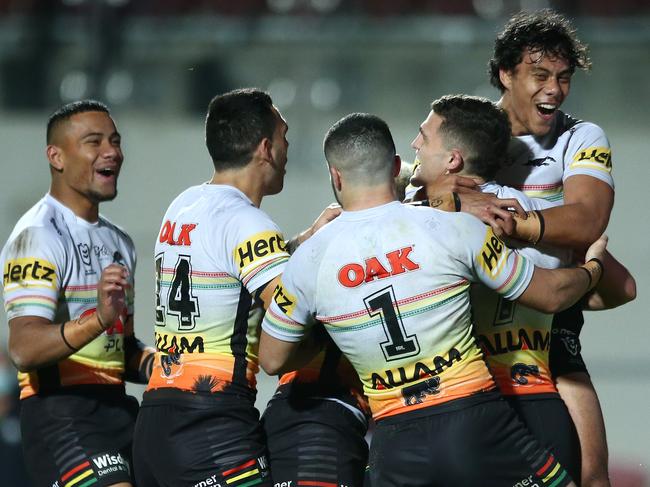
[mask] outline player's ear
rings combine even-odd
[[[272,141],[266,137],[261,140],[256,149],[255,153],[259,156],[260,160],[265,161],[272,160]]]
[[[333,187],[338,191],[341,191],[341,177],[340,173],[336,167],[330,165],[329,168],[330,178],[332,182]]]
[[[62,172],[64,168],[64,163],[62,150],[58,146],[50,144],[46,149],[46,155],[50,165],[53,169],[59,172]]]
[[[461,152],[457,149],[452,149],[450,152],[450,156],[447,162],[447,172],[452,174],[461,172],[464,167],[464,160]]]
[[[502,85],[508,90],[510,90],[512,86],[512,79],[514,74],[512,70],[499,69],[499,78]]]
[[[395,178],[399,176],[402,162],[400,157],[399,154],[396,154],[394,159],[392,177]]]

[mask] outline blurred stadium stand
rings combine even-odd
[[[279,196],[265,200],[264,207],[289,235],[302,229],[331,200],[330,187],[322,167],[321,140],[329,125],[351,111],[372,111],[389,121],[398,149],[407,160],[412,156],[409,144],[432,99],[448,93],[471,93],[498,99],[498,93],[487,83],[486,68],[495,34],[513,11],[552,7],[572,17],[582,39],[591,45],[594,67],[591,75],[576,74],[565,110],[603,126],[613,146],[617,199],[609,229],[611,250],[633,271],[639,288],[637,301],[618,310],[589,314],[583,334],[584,352],[603,404],[609,435],[614,487],[650,487],[650,427],[646,417],[650,403],[650,369],[646,295],[650,290],[649,228],[638,202],[650,179],[648,117],[650,93],[650,0],[132,0],[0,0],[0,141],[3,175],[0,240],[4,242],[17,219],[47,188],[49,174],[43,154],[45,117],[64,101],[95,96],[111,105],[124,137],[126,164],[120,182],[120,197],[102,210],[132,233],[140,256],[136,283],[136,325],[139,337],[151,344],[150,316],[153,272],[149,254],[164,208],[178,191],[209,177],[209,164],[203,144],[202,118],[209,99],[217,93],[245,85],[268,89],[288,120],[290,146],[287,189]],[[260,407],[273,389],[273,381],[261,378]],[[6,325],[1,325],[0,337],[6,337]]]

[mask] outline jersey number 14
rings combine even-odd
[[[167,273],[163,266],[163,254],[158,254],[155,259],[155,270],[156,276],[155,297],[156,301],[155,316],[156,324],[160,326],[166,326],[166,315],[176,317],[178,321],[178,329],[185,331],[194,329],[196,316],[200,316],[198,298],[192,294],[191,269],[191,257],[187,255],[179,255],[175,266],[171,283],[163,281],[163,275]],[[161,300],[164,295],[162,287],[168,287],[165,301]]]

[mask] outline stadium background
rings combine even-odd
[[[650,285],[650,231],[645,188],[650,174],[647,112],[650,107],[650,2],[646,0],[547,1],[543,0],[459,0],[452,2],[429,0],[31,0],[0,0],[0,166],[2,170],[0,238],[4,243],[17,218],[47,191],[49,180],[44,138],[46,117],[63,102],[91,96],[109,103],[122,134],[125,158],[116,202],[102,205],[102,213],[123,226],[134,238],[140,258],[136,276],[136,332],[141,339],[152,345],[153,265],[151,255],[162,214],[173,197],[185,188],[210,178],[211,164],[204,144],[203,121],[206,105],[213,95],[236,87],[255,86],[269,90],[289,124],[289,161],[284,193],[266,199],[262,205],[289,237],[307,226],[332,199],[320,143],[329,125],[351,111],[376,113],[390,123],[399,153],[407,160],[414,158],[410,144],[433,99],[448,93],[480,94],[498,100],[498,92],[490,86],[485,72],[494,36],[511,12],[552,6],[573,19],[582,39],[590,44],[594,67],[590,74],[576,73],[564,110],[603,126],[612,144],[617,196],[609,227],[610,249],[636,275],[638,300],[619,309],[587,314],[582,349],[604,408],[615,487],[650,485],[650,361],[646,298]],[[11,417],[0,421],[0,440],[14,446],[18,439]],[[262,409],[273,388],[273,380],[261,375],[259,405]],[[17,466],[9,456],[2,456],[4,474]],[[6,342],[6,324],[2,324],[0,338]],[[10,386],[2,385],[0,392],[6,396]],[[142,388],[130,388],[138,396]]]

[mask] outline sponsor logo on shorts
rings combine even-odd
[[[366,259],[363,264],[359,263],[349,263],[341,267],[338,272],[338,281],[345,287],[352,288],[377,279],[382,279],[408,272],[420,269],[419,264],[413,261],[408,255],[413,251],[413,246],[409,246],[386,253],[384,259],[382,256],[383,264],[378,257],[370,257]]]
[[[159,236],[159,243],[166,243],[170,245],[185,246],[191,246],[191,232],[196,228],[197,224],[195,223],[180,223],[178,233],[176,230],[177,226],[177,222],[173,222],[166,220],[163,224]]]
[[[11,283],[27,281],[37,281],[41,284],[45,284],[48,287],[56,289],[56,266],[47,260],[28,257],[29,258],[20,258],[7,261],[3,276],[3,282],[5,286]]]
[[[195,486],[192,487],[221,487],[221,485],[217,480],[218,474],[215,474],[203,480],[193,485]]]
[[[448,352],[446,358],[442,356],[434,356],[429,364],[417,361],[411,370],[410,366],[408,371],[405,367],[398,367],[395,369],[386,370],[381,374],[373,372],[371,376],[372,388],[376,390],[380,390],[391,389],[397,387],[401,387],[407,384],[426,378],[437,376],[447,369],[452,367],[455,362],[461,362],[462,358],[461,354],[456,348],[451,348]],[[432,381],[428,386],[434,386]],[[435,383],[436,389],[439,384],[439,380],[437,385]]]
[[[479,265],[488,276],[493,279],[496,279],[504,268],[506,260],[506,247],[502,240],[495,235],[490,227],[487,227],[486,236],[478,258]]]
[[[130,468],[126,459],[124,459],[120,453],[115,454],[107,453],[95,455],[91,457],[97,477],[101,478],[105,476],[114,474],[119,472],[123,473],[130,474]]]
[[[526,478],[525,478],[514,484],[513,483],[513,487],[540,487],[538,483],[534,481],[533,480],[533,476],[531,475]]]
[[[600,165],[604,170],[611,171],[612,164],[611,159],[611,150],[607,147],[590,147],[575,154],[573,161],[570,167],[591,166],[594,164]]]
[[[276,232],[269,231],[259,233],[246,240],[236,247],[234,253],[234,258],[240,270],[260,259],[265,258],[273,254],[283,254],[287,252],[285,240],[282,235]]]
[[[274,291],[274,300],[275,302],[282,312],[289,316],[292,314],[295,309],[297,300],[295,296],[286,290],[281,281],[276,287]]]

